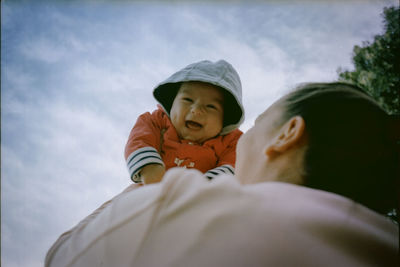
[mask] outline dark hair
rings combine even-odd
[[[353,85],[345,83],[308,83],[300,86],[283,98],[284,113],[283,120],[299,115],[305,120],[308,143],[304,164],[304,177],[306,186],[339,194],[352,199],[380,213],[385,213],[397,206],[397,181],[399,158],[394,142],[389,138],[388,129],[390,116],[368,95],[361,89]]]
[[[238,124],[239,122],[241,117],[243,116],[242,111],[238,105],[236,100],[232,94],[225,89],[221,87],[217,87],[223,92],[224,102],[223,108],[224,110],[223,127],[233,124]]]

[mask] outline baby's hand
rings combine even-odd
[[[149,164],[151,165],[147,165],[141,169],[141,177],[144,184],[148,184],[157,183],[161,181],[165,172],[165,167],[161,165],[157,164]]]

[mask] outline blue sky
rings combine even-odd
[[[82,1],[6,1],[1,2],[2,22],[1,61],[1,258],[3,266],[42,266],[45,253],[59,235],[77,223],[102,203],[121,191],[130,183],[123,156],[124,144],[137,116],[156,107],[156,103],[151,94],[153,88],[172,73],[191,63],[205,59],[214,60],[225,59],[235,67],[241,78],[246,119],[241,129],[245,131],[251,126],[255,118],[280,96],[300,82],[336,80],[338,67],[352,68],[351,59],[353,46],[372,39],[374,35],[382,33],[382,11],[384,6],[397,5],[397,1],[296,1],[271,2],[265,1],[236,2],[224,1],[217,4],[212,2],[160,1],[141,2],[125,1],[108,2]]]

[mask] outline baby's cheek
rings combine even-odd
[[[177,116],[175,114],[171,114],[171,117],[170,117],[172,124],[176,129],[179,124],[179,121]]]

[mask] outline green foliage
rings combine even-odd
[[[342,70],[340,67],[338,71],[339,76],[339,80],[351,82],[363,88],[378,101],[387,112],[391,114],[400,114],[400,25],[399,21],[400,7],[392,7],[384,9],[383,15],[384,19],[384,33],[381,35],[376,35],[372,43],[364,41],[361,47],[356,45],[353,50],[353,63],[356,70],[353,71]]]

